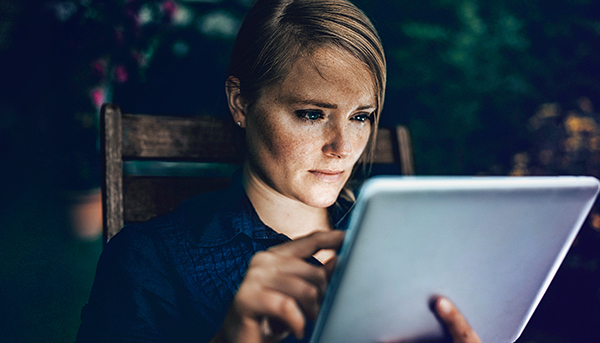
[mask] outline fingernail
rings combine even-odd
[[[441,312],[446,313],[446,314],[450,312],[452,308],[452,306],[449,300],[445,298],[441,298],[438,302],[438,310]]]

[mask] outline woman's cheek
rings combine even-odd
[[[371,129],[369,124],[364,124],[356,129],[354,132],[353,143],[352,143],[355,161],[359,159],[365,149],[369,139],[371,133]]]
[[[302,158],[306,161],[313,151],[315,146],[319,144],[323,139],[321,130],[317,128],[309,127],[302,125],[295,125],[291,124],[284,127],[272,127],[271,131],[273,151],[276,155],[285,159],[298,159]]]
[[[285,160],[291,160],[294,162],[298,163],[302,161],[307,162],[311,151],[311,146],[316,141],[308,135],[296,134],[283,134],[280,139],[273,140],[274,152],[278,159]]]

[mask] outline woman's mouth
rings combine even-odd
[[[309,172],[313,174],[314,176],[322,181],[329,183],[334,183],[340,180],[342,176],[343,172],[343,171],[320,170],[310,170]]]

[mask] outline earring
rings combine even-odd
[[[241,127],[242,124],[241,121],[239,121],[235,123],[238,125],[236,126]]]

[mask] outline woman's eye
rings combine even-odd
[[[365,122],[371,119],[371,114],[360,114],[355,116],[354,115],[353,120],[355,120],[361,122]]]
[[[297,111],[296,113],[299,118],[310,121],[314,121],[319,119],[323,117],[322,113],[318,111]]]

